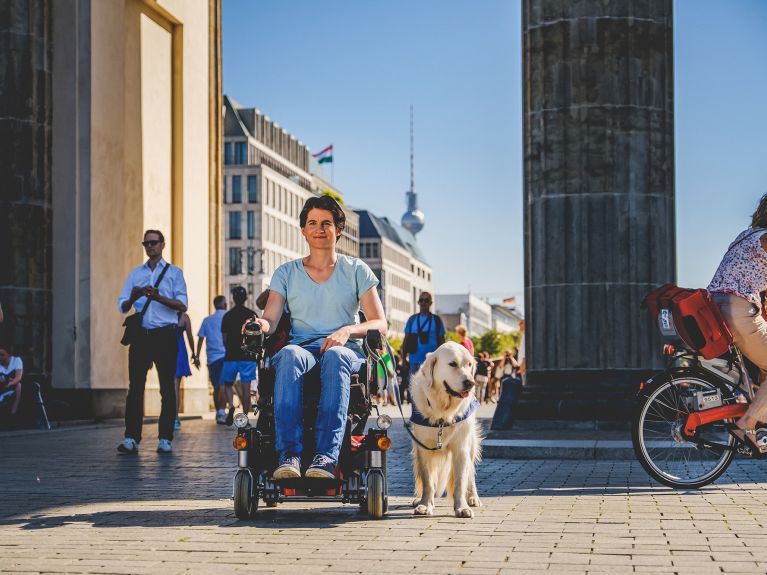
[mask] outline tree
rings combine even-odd
[[[332,198],[341,205],[343,206],[345,202],[344,201],[343,197],[339,194],[329,189],[326,189],[322,191],[322,195],[331,197]]]
[[[500,355],[506,349],[510,350],[518,346],[521,337],[519,332],[513,332],[509,333],[496,330],[488,330],[475,341],[475,351],[478,353],[483,351],[488,353],[493,357]]]

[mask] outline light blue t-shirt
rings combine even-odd
[[[203,319],[203,321],[197,335],[200,337],[205,338],[206,344],[207,363],[210,364],[225,357],[225,350],[221,328],[223,317],[227,310],[219,309],[211,315]]]
[[[326,337],[343,326],[359,323],[360,298],[372,287],[376,286],[379,282],[368,265],[358,258],[343,255],[339,255],[333,273],[324,283],[318,284],[309,276],[304,267],[302,258],[282,264],[274,273],[269,288],[285,297],[287,309],[290,314],[291,322],[290,343],[298,343],[316,337]]]

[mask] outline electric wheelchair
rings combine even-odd
[[[300,478],[273,480],[272,474],[277,465],[278,455],[275,448],[274,393],[274,370],[270,359],[287,342],[286,332],[278,327],[275,335],[265,338],[258,323],[249,320],[243,328],[243,348],[258,364],[258,400],[251,415],[240,413],[233,419],[238,432],[232,443],[238,454],[238,469],[234,477],[233,494],[235,516],[241,520],[253,519],[261,500],[269,508],[288,500],[322,500],[356,504],[371,518],[381,519],[387,511],[388,499],[386,454],[392,443],[387,433],[392,421],[388,415],[378,415],[375,426],[365,430],[368,419],[376,406],[371,403],[370,394],[377,365],[383,365],[380,350],[390,348],[388,342],[378,331],[369,331],[363,342],[366,360],[360,371],[352,375],[349,406],[344,437],[334,479]],[[314,429],[320,392],[319,363],[304,376],[303,398],[304,446],[314,445]],[[310,462],[313,449],[304,449],[302,468],[306,468]],[[384,366],[384,379],[389,380]]]

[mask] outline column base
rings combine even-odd
[[[634,400],[640,383],[650,377],[657,370],[635,370],[565,370],[529,372],[524,386],[513,412],[513,419],[536,420],[627,421],[633,416]]]

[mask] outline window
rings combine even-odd
[[[237,211],[229,212],[229,239],[241,239],[241,213]]]
[[[247,211],[247,239],[254,239],[255,235],[255,215],[254,211]]]
[[[232,176],[232,203],[242,203],[241,184],[241,176]]]
[[[222,194],[223,199],[223,203],[227,203],[228,202],[227,195],[227,178],[225,175],[222,179],[223,183],[223,196]]]
[[[230,143],[225,143],[224,146],[224,163],[227,164],[231,164],[233,159],[232,154],[232,144]]]
[[[247,164],[247,142],[235,142],[235,157],[234,159],[236,164]]]
[[[249,248],[247,252],[247,271],[248,275],[253,275],[255,270],[254,262],[255,250]]]
[[[249,175],[247,178],[248,200],[249,203],[258,203],[257,184],[257,177],[253,175]]]
[[[241,253],[239,248],[229,248],[229,275],[240,275],[242,271],[241,260]]]

